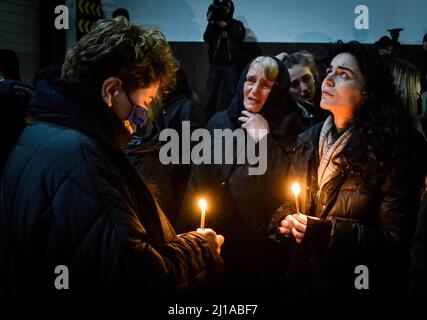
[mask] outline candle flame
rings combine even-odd
[[[207,203],[205,199],[201,198],[198,202],[199,206],[202,211],[206,211],[207,207]]]
[[[298,196],[301,190],[300,184],[296,182],[294,183],[293,183],[292,187],[292,191],[296,198]]]

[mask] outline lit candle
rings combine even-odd
[[[296,208],[297,213],[299,213],[299,207],[298,196],[300,192],[301,189],[299,183],[295,182],[294,184],[293,182],[292,189],[293,194],[294,192]]]
[[[201,210],[201,221],[200,228],[203,229],[205,228],[205,218],[207,206],[205,199],[201,198],[198,203]]]

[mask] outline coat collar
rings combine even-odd
[[[88,90],[79,82],[66,80],[57,80],[52,86],[44,82],[38,85],[35,95],[30,103],[30,115],[40,120],[71,128],[81,132],[100,142],[123,149],[128,143],[131,137],[130,133],[126,129],[122,122],[104,102],[101,97]]]

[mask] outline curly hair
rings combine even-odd
[[[373,47],[354,42],[336,44],[333,49],[333,57],[341,53],[348,53],[354,56],[365,79],[365,99],[358,108],[351,123],[354,129],[353,133],[342,155],[344,159],[342,167],[357,176],[366,188],[373,187],[378,181],[373,180],[389,172],[392,168],[403,163],[409,155],[411,140],[415,133],[409,112],[404,106],[395,92],[391,72],[379,54]]]
[[[132,91],[138,88],[144,88],[154,83],[160,83],[160,93],[167,91],[173,85],[178,64],[173,58],[171,49],[164,36],[158,28],[153,26],[147,26],[141,27],[128,22],[125,18],[120,17],[113,20],[100,20],[93,29],[78,42],[66,55],[62,70],[61,78],[79,81],[90,88],[96,90],[100,90],[103,82],[110,76],[116,76],[122,80],[125,90]]]
[[[317,65],[314,59],[314,56],[309,52],[305,50],[301,50],[303,51],[296,52],[290,55],[286,56],[286,58],[284,58],[283,62],[288,69],[290,69],[296,65],[301,65],[304,67],[310,68],[309,69],[313,76],[316,84],[318,84],[319,80],[319,74]]]

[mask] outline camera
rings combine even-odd
[[[212,4],[209,6],[207,14],[207,18],[209,22],[215,22],[224,21],[226,17],[228,5],[228,1],[226,0],[221,1],[219,0],[214,0]]]
[[[394,29],[390,29],[386,30],[390,33],[392,40],[396,43],[397,43],[400,35],[400,32],[404,30],[403,28],[396,28]]]

